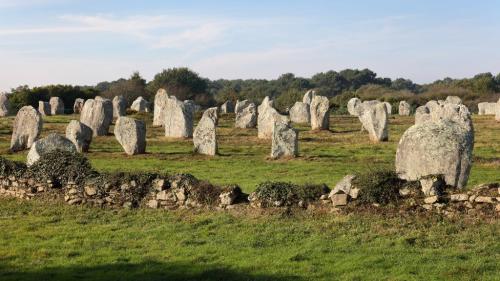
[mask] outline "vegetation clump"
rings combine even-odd
[[[296,204],[301,201],[305,201],[306,202],[316,200],[322,195],[328,193],[329,189],[326,185],[298,185],[286,182],[272,182],[268,181],[258,185],[253,195],[254,199],[261,202],[265,206],[279,206]]]
[[[397,175],[394,171],[386,169],[378,169],[374,170],[369,170],[360,174],[353,180],[353,184],[361,189],[358,200],[362,203],[372,203],[383,204],[396,203],[400,197],[399,192],[400,188],[405,187],[406,181],[399,179]]]
[[[21,176],[25,173],[27,168],[25,164],[23,163],[9,160],[3,157],[0,157],[0,175],[2,176],[6,176],[13,175],[17,177]]]

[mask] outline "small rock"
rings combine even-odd
[[[74,198],[76,199],[69,200],[68,203],[69,205],[73,205],[78,204],[82,202],[82,199],[80,198]]]
[[[466,194],[452,194],[450,197],[450,199],[452,202],[456,202],[467,201],[469,198],[470,197]]]
[[[500,204],[497,204],[495,210],[497,211],[495,212],[500,212]]]
[[[132,202],[126,202],[123,204],[123,208],[130,209],[133,207],[133,206]]]
[[[432,210],[432,205],[430,204],[425,204],[421,206],[423,207],[423,208],[427,210]]]
[[[85,186],[85,193],[89,196],[93,196],[97,194],[97,189],[95,187],[91,186]]]
[[[147,204],[148,207],[150,208],[157,209],[159,205],[159,202],[156,200],[149,200]]]
[[[328,195],[326,194],[324,194],[320,196],[320,200],[328,200]]]
[[[478,195],[472,194],[469,198],[469,202],[472,202],[470,203],[474,202],[477,196]]]
[[[428,204],[432,204],[437,202],[439,198],[437,197],[439,196],[429,196],[431,197],[426,197],[424,200],[425,203]]]
[[[70,196],[69,195],[65,195],[64,198],[65,202],[68,202],[70,200]]]
[[[168,200],[169,196],[167,195],[167,191],[165,190],[162,191],[157,193],[156,198],[157,200],[161,200],[165,201]]]
[[[469,209],[472,209],[473,207],[472,203],[468,201],[467,200],[464,204],[465,207]]]
[[[67,194],[72,195],[77,194],[78,193],[77,189],[73,188],[71,188],[67,193]]]
[[[492,197],[484,196],[477,196],[474,201],[477,203],[494,203],[493,199]]]
[[[160,179],[156,179],[153,181],[153,185],[155,189],[155,190],[160,191],[164,190],[166,185],[165,184],[165,179],[162,179],[158,178]]]
[[[180,202],[186,201],[187,198],[186,197],[185,190],[183,189],[177,189],[179,190],[175,191],[175,195],[178,201],[182,201]]]
[[[410,195],[410,191],[411,192],[409,188],[403,188],[399,190],[399,194],[404,197]]]
[[[347,201],[348,197],[347,194],[335,194],[331,196],[331,199],[334,206],[343,206],[347,205]]]

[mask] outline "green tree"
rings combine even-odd
[[[115,96],[122,95],[126,100],[129,105],[138,97],[141,96],[150,102],[152,97],[148,91],[146,91],[146,81],[140,76],[139,72],[134,72],[129,79],[120,79],[116,81],[112,82],[108,84],[108,88],[101,93],[102,96],[111,99]],[[100,86],[104,86],[107,84],[99,83]]]

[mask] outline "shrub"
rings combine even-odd
[[[5,176],[13,175],[17,177],[21,176],[25,173],[27,168],[25,164],[23,163],[9,160],[3,157],[0,157],[0,175]]]
[[[328,192],[328,188],[324,185],[304,185],[302,186],[285,182],[271,182],[267,181],[258,185],[255,192],[256,199],[262,202],[264,205],[269,206],[274,205],[274,202],[279,202],[284,205],[288,205],[295,204],[302,200],[305,201],[317,200],[321,195]]]
[[[377,170],[370,170],[358,175],[353,181],[354,185],[360,188],[360,192],[358,200],[362,203],[371,203],[386,204],[398,201],[399,195],[399,189],[405,185],[405,181],[398,178],[397,174],[393,170],[379,169]]]
[[[200,181],[188,191],[189,195],[188,196],[198,203],[206,205],[214,205],[218,202],[220,193],[221,194],[222,190],[220,187],[216,186],[204,181]]]
[[[41,180],[51,180],[59,184],[65,184],[70,181],[72,181],[79,185],[83,184],[87,178],[96,174],[88,161],[82,154],[59,150],[55,150],[41,155],[39,160],[29,167],[27,172],[30,177]]]

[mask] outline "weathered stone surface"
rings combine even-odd
[[[115,96],[112,101],[113,109],[113,118],[117,118],[122,116],[126,116],[127,103],[126,99],[122,96],[121,95],[119,96]]]
[[[210,113],[204,112],[203,116],[194,131],[193,138],[194,148],[194,152],[207,155],[216,155],[218,151],[217,137],[216,132],[216,125],[215,121],[213,117]]]
[[[309,124],[311,119],[310,112],[310,105],[306,103],[300,102],[296,102],[292,108],[289,111],[291,122],[305,124]]]
[[[310,108],[311,122],[311,126],[312,130],[329,130],[329,101],[327,97],[321,96],[314,96],[311,103]]]
[[[71,120],[66,129],[66,138],[70,140],[75,146],[78,152],[82,153],[83,152],[88,152],[92,139],[93,133],[91,128],[84,124],[76,120]]]
[[[241,101],[237,100],[235,107],[235,113],[241,112],[242,110],[251,104],[252,103],[248,100],[245,100]]]
[[[65,137],[55,133],[51,133],[46,137],[41,139],[34,142],[27,156],[27,165],[29,166],[33,164],[40,159],[41,154],[56,150],[60,150],[72,152],[76,153],[77,151],[76,147],[70,140]]]
[[[388,115],[391,115],[392,113],[392,105],[388,102],[383,102],[384,106],[385,104],[386,110]]]
[[[384,103],[377,103],[370,106],[360,106],[364,109],[360,112],[359,118],[364,128],[368,131],[369,135],[371,141],[375,142],[386,141],[388,140],[388,116],[386,106]]]
[[[180,101],[174,96],[169,96],[167,102],[165,113],[165,119],[164,123],[165,131],[165,136],[169,137],[182,138],[188,138],[193,136],[193,131],[194,107],[187,103]]]
[[[495,120],[499,122],[500,122],[500,99],[499,99],[496,105],[495,112]]]
[[[290,157],[296,157],[298,154],[298,132],[294,129],[287,123],[275,122],[273,131],[272,140],[271,158]]]
[[[357,177],[354,175],[346,175],[342,180],[338,182],[328,196],[330,198],[331,198],[336,194],[346,194],[350,196],[351,198],[355,199],[357,198],[359,193],[359,189],[357,188],[353,188],[352,181]]]
[[[442,175],[430,175],[432,176],[427,176],[420,179],[420,183],[422,192],[427,196],[440,194],[443,189],[444,189],[445,183],[445,182]]]
[[[140,96],[132,103],[131,108],[131,110],[138,112],[149,112],[150,110],[150,103],[141,96]]]
[[[346,194],[334,194],[331,198],[334,207],[335,206],[343,206],[347,205],[348,201],[348,195]]]
[[[260,106],[259,104],[258,111],[257,125],[258,129],[258,138],[263,139],[270,139],[272,138],[274,126],[275,122],[279,122],[289,124],[290,122],[288,116],[284,116],[279,114],[277,110],[273,108],[273,101],[270,100],[269,97],[265,97]]]
[[[43,116],[50,116],[51,114],[51,106],[49,102],[39,101],[39,104],[38,109],[39,113]]]
[[[347,109],[350,115],[355,116],[359,116],[359,113],[358,106],[361,105],[361,100],[358,98],[352,98],[348,101],[347,105]]]
[[[36,109],[31,106],[23,106],[18,112],[14,120],[13,126],[13,130],[10,147],[11,151],[18,151],[26,149],[31,147],[33,143],[37,140],[41,132],[43,125],[43,120],[41,115]]]
[[[145,153],[146,149],[146,124],[142,121],[127,117],[122,116],[117,119],[114,129],[114,134],[117,140],[123,148],[126,154],[131,155],[141,154]]]
[[[447,96],[446,100],[445,101],[445,102],[454,104],[458,105],[462,104],[462,100],[459,97],[455,96]]]
[[[0,117],[4,117],[9,115],[10,111],[10,102],[9,102],[7,94],[1,93],[0,94]]]
[[[438,202],[439,198],[438,196],[434,195],[435,196],[431,196],[424,198],[424,203],[428,204],[432,204]]]
[[[481,115],[495,115],[496,103],[492,102],[480,102],[482,103],[478,103],[478,114]]]
[[[305,94],[303,98],[303,103],[310,105],[312,101],[312,100],[316,94],[314,90],[308,90]]]
[[[59,97],[51,97],[49,101],[50,106],[51,110],[51,115],[60,115],[64,114],[64,104],[63,100]]]
[[[469,195],[467,194],[453,194],[451,195],[450,196],[450,201],[455,202],[459,202],[468,201],[469,197]]]
[[[236,111],[235,123],[235,127],[238,128],[252,128],[256,127],[257,123],[257,109],[255,104],[253,103],[249,103],[245,106],[241,105],[238,107],[238,111]]]
[[[234,106],[232,101],[227,101],[221,105],[221,113],[225,114],[230,113],[234,113],[235,111]]]
[[[495,202],[493,197],[487,196],[477,196],[474,201],[474,202],[479,203],[489,203],[491,204]]]
[[[399,104],[399,115],[402,116],[409,116],[411,112],[411,107],[409,103],[405,101],[401,101]]]
[[[164,89],[159,89],[156,94],[155,96],[154,103],[153,126],[163,126],[164,124],[165,118],[168,99],[168,95],[166,90]]]
[[[446,183],[449,185],[461,188],[465,187],[468,179],[472,161],[472,153],[474,141],[474,132],[469,111],[464,105],[458,105],[449,103],[445,103],[431,109],[430,116],[430,120],[423,123],[412,126],[404,133],[399,143],[396,155],[396,171],[401,178],[408,180],[419,180],[427,176],[438,175],[444,175]]]
[[[81,113],[82,110],[85,102],[85,100],[81,98],[76,98],[73,107],[73,111],[76,115],[77,114]]]
[[[215,125],[219,124],[218,123],[218,107],[213,107],[204,111],[202,118],[204,118],[204,117],[212,119]]]
[[[430,111],[428,107],[424,105],[417,108],[415,112],[415,124],[421,124],[431,120]]]
[[[79,121],[91,128],[93,132],[93,136],[103,136],[107,135],[110,125],[113,119],[113,106],[111,101],[98,96],[94,99],[88,99],[85,103]]]

